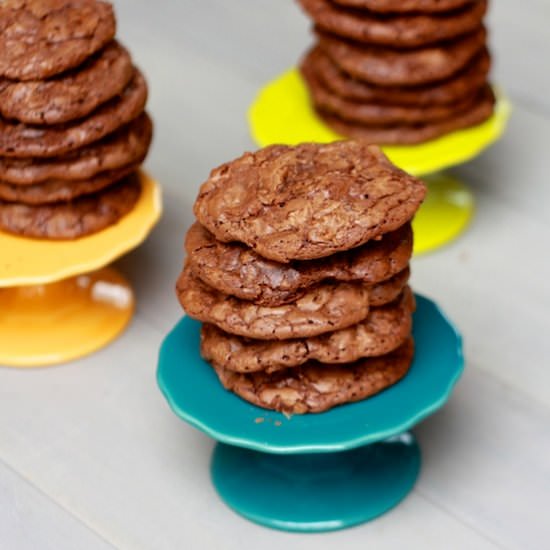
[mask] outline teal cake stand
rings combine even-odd
[[[175,414],[219,442],[214,451],[211,466],[212,481],[221,498],[235,511],[254,522],[277,529],[300,532],[319,532],[340,529],[368,521],[384,513],[400,502],[412,489],[420,469],[420,451],[415,438],[408,430],[441,407],[447,400],[463,369],[462,343],[459,334],[437,306],[426,298],[417,295],[417,310],[414,317],[415,359],[407,376],[396,385],[365,401],[341,406],[320,414],[286,416],[251,405],[223,388],[213,370],[199,355],[200,323],[184,316],[162,343],[157,374],[159,385]]]

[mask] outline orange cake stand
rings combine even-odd
[[[105,346],[119,335],[131,320],[134,309],[134,294],[129,282],[113,268],[105,266],[143,242],[160,217],[162,209],[160,186],[145,173],[141,172],[142,193],[134,209],[116,224],[90,236],[71,241],[54,241],[31,239],[0,232],[0,365],[14,367],[37,367],[63,363],[89,354]]]
[[[504,132],[511,109],[510,103],[502,94],[498,94],[498,99],[494,113],[488,120],[476,126],[454,132],[419,145],[385,146],[384,151],[393,163],[411,174],[424,177],[429,190],[426,200],[414,220],[415,242],[415,254],[431,251],[454,239],[465,230],[474,212],[474,197],[464,184],[440,171],[472,159],[500,137]],[[262,88],[250,108],[248,116],[252,136],[257,145],[263,147],[274,144],[294,145],[303,142],[314,142],[327,143],[345,138],[333,131],[317,116],[312,106],[307,87],[297,68],[292,68]]]

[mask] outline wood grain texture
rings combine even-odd
[[[402,505],[379,520],[351,530],[310,538],[262,529],[237,517],[219,501],[210,483],[208,469],[212,442],[177,419],[169,410],[155,384],[157,350],[162,338],[181,314],[172,288],[183,263],[183,234],[192,221],[191,205],[210,168],[253,148],[245,121],[246,110],[260,85],[295,62],[310,41],[307,21],[292,0],[184,0],[159,4],[146,0],[116,0],[120,40],[128,47],[151,83],[151,111],[156,123],[155,144],[147,166],[164,184],[166,210],[162,222],[146,244],[118,264],[134,283],[139,301],[136,319],[121,339],[92,357],[60,368],[23,372],[0,368],[0,549],[55,548],[216,548],[231,550],[246,548],[252,539],[260,549],[397,548],[406,542],[407,548],[546,549],[550,530],[547,513],[550,490],[550,337],[550,261],[547,248],[550,236],[550,154],[550,73],[542,68],[550,53],[550,3],[546,0],[492,2],[491,41],[497,60],[494,78],[511,96],[515,108],[507,136],[478,159],[452,172],[469,183],[477,197],[477,215],[470,229],[459,241],[437,253],[413,260],[413,287],[439,301],[464,332],[468,369],[448,407],[417,428],[425,463],[416,489]],[[22,504],[29,513],[18,513]]]

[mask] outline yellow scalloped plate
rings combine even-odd
[[[138,202],[131,212],[122,218],[118,223],[90,236],[70,241],[53,241],[24,238],[0,232],[0,287],[10,287],[50,283],[84,273],[90,272],[107,265],[125,253],[138,246],[146,237],[159,219],[162,211],[160,186],[144,172],[141,172],[142,192]]]
[[[415,254],[431,251],[453,240],[465,230],[474,213],[474,197],[466,186],[456,179],[435,173],[446,168],[463,163],[473,158],[503,135],[511,110],[511,105],[505,97],[499,94],[494,113],[489,119],[477,126],[453,132],[442,137],[419,145],[401,146],[383,146],[384,151],[393,162],[404,170],[416,176],[434,175],[425,178],[429,191],[427,199],[414,219],[415,243]],[[248,116],[252,137],[260,147],[276,144],[296,144],[304,142],[316,142],[327,143],[345,138],[329,128],[316,114],[311,104],[307,87],[298,70],[294,67],[284,73],[261,89],[249,110]]]
[[[130,322],[134,309],[134,298],[132,288],[126,279],[112,268],[104,268],[98,271],[43,285],[24,286],[12,288],[0,288],[0,365],[22,368],[37,367],[63,363],[89,354],[100,349],[115,339]]]
[[[330,130],[316,114],[312,107],[305,82],[296,68],[292,68],[284,73],[261,89],[249,110],[249,120],[252,136],[255,142],[262,147],[274,144],[296,144],[304,142],[317,142],[326,143],[346,138]],[[383,146],[384,150],[393,163],[409,173],[421,177],[464,162],[474,157],[501,136],[505,128],[511,110],[510,103],[500,95],[493,115],[488,120],[477,126],[454,132],[437,139],[419,145],[403,146]]]

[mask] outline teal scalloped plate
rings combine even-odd
[[[464,367],[461,336],[433,301],[417,295],[417,310],[414,316],[415,358],[408,375],[396,385],[367,400],[334,408],[324,413],[288,416],[251,405],[223,388],[213,370],[199,355],[200,323],[187,317],[182,318],[166,338],[161,347],[157,374],[158,384],[173,410],[181,418],[218,441],[228,444],[269,453],[287,454],[344,451],[386,439],[404,432],[441,407],[447,400]]]

